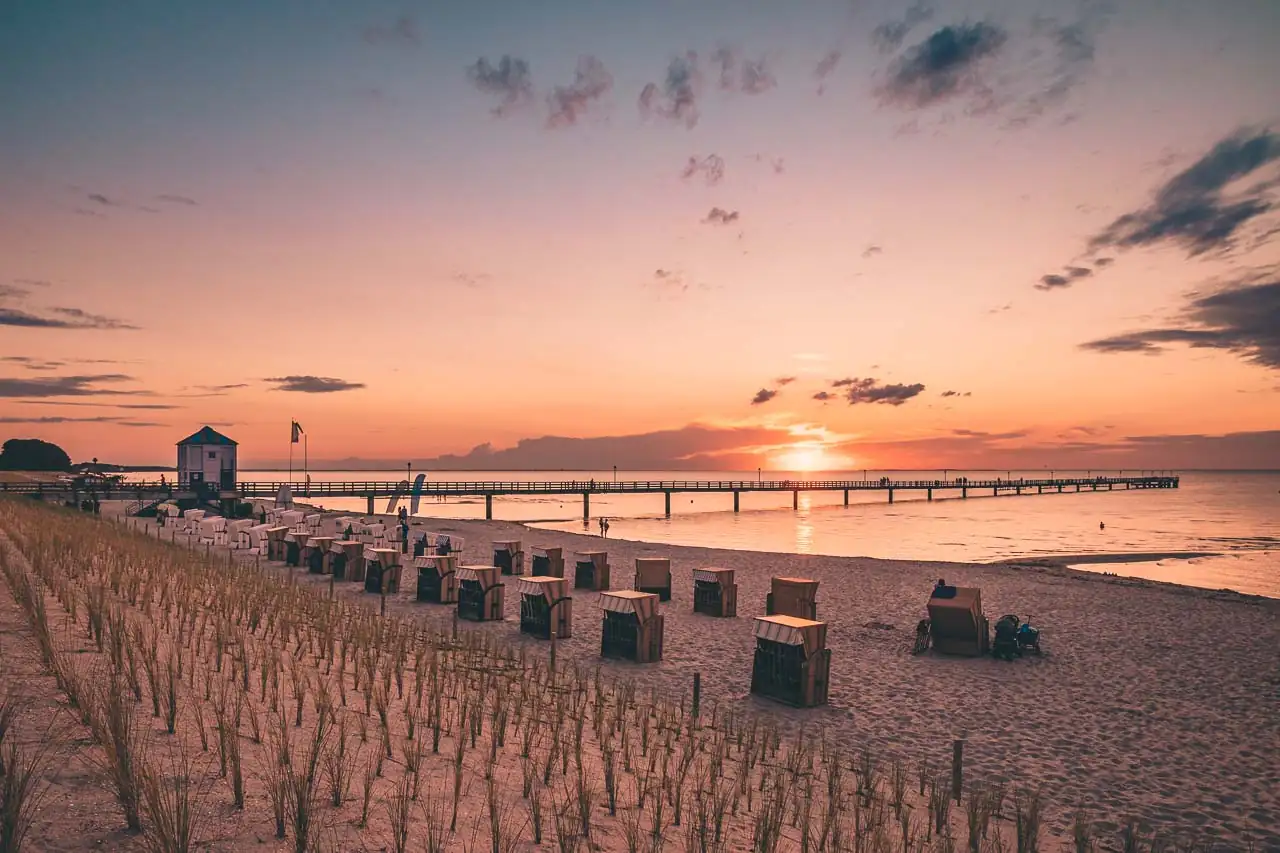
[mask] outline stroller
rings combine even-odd
[[[995,625],[995,636],[992,646],[992,655],[998,659],[1012,661],[1015,656],[1020,657],[1025,653],[1041,654],[1039,642],[1039,630],[1032,627],[1029,621],[1024,623],[1015,615],[1009,614],[1002,617]]]

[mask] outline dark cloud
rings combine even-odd
[[[688,128],[695,127],[699,118],[698,99],[701,77],[696,51],[688,51],[685,55],[673,58],[669,64],[662,84],[646,83],[638,99],[638,105],[642,116],[658,116],[683,124]]]
[[[1280,182],[1274,177],[1227,196],[1229,187],[1280,160],[1280,136],[1270,130],[1244,129],[1238,130],[1219,142],[1198,160],[1161,186],[1148,206],[1120,216],[1089,242],[1090,251],[1107,248],[1120,250],[1168,244],[1180,246],[1191,258],[1208,252],[1231,250],[1244,226],[1274,210],[1275,191]]]
[[[864,259],[868,259],[883,252],[882,246],[872,244],[867,246],[862,252],[862,256]]]
[[[792,376],[785,376],[775,379],[775,384],[782,386],[788,385],[796,381],[798,377]]]
[[[1110,266],[1114,261],[1114,259],[1110,257],[1098,257],[1093,262],[1094,266],[1100,269]]]
[[[913,28],[931,19],[934,10],[922,3],[915,3],[907,9],[902,18],[884,22],[876,26],[872,32],[872,43],[883,53],[892,53],[900,47]]]
[[[960,392],[952,390],[948,390],[941,393],[940,397],[967,397],[971,396],[971,392]]]
[[[85,195],[87,199],[97,204],[104,206],[120,206],[121,202],[111,199],[104,195],[99,193],[90,193]]]
[[[249,383],[230,383],[228,384],[202,385],[193,386],[198,390],[207,393],[199,396],[219,396],[224,395],[230,391],[250,387]]]
[[[752,397],[751,405],[759,405],[769,402],[777,396],[779,392],[775,389],[762,388]]]
[[[500,116],[505,115],[514,109],[533,100],[533,86],[530,66],[527,60],[504,54],[495,64],[482,57],[466,68],[468,78],[481,92],[499,97],[499,104],[493,108],[493,114]]]
[[[73,212],[82,216],[98,218],[106,218],[104,213],[80,207],[76,207]]]
[[[600,99],[612,89],[614,81],[612,75],[598,57],[584,56],[578,60],[574,82],[567,86],[556,86],[548,96],[549,115],[547,124],[551,127],[564,127],[576,124],[592,103]]]
[[[0,378],[0,397],[11,398],[77,397],[81,396],[120,395],[146,396],[151,394],[145,391],[134,391],[99,387],[104,383],[108,384],[133,381],[133,377],[122,374],[98,374],[42,378]]]
[[[163,194],[156,196],[156,200],[172,204],[176,204],[188,206],[197,206],[198,204],[196,200],[186,196],[171,194]]]
[[[702,221],[707,224],[720,225],[727,225],[739,220],[739,211],[728,211],[719,207],[713,207]]]
[[[827,391],[820,391],[816,393],[811,397],[815,400],[826,402],[831,400],[836,399],[837,395]]]
[[[1006,303],[1005,305],[996,307],[988,310],[986,313],[993,314],[1003,313],[1012,309],[1013,305],[1012,303]]]
[[[277,385],[274,390],[307,393],[329,393],[366,388],[364,383],[352,382],[341,379],[306,375],[293,375],[282,377],[268,378],[263,381]]]
[[[725,161],[719,155],[711,154],[702,159],[690,156],[680,176],[686,181],[700,174],[707,185],[716,185],[723,179],[725,172]]]
[[[1083,349],[1104,353],[1160,353],[1167,344],[1183,344],[1191,347],[1226,350],[1252,362],[1271,369],[1280,369],[1280,268],[1272,268],[1221,290],[1206,294],[1193,294],[1181,315],[1168,325],[1135,331],[1091,341],[1081,345]]]
[[[13,279],[16,285],[28,287],[49,287],[52,283],[47,280],[32,279],[26,278]]]
[[[925,390],[924,384],[882,384],[875,378],[853,378],[838,380],[832,383],[833,387],[841,387],[845,389],[843,393],[845,400],[851,405],[877,403],[898,406],[917,396]]]
[[[391,26],[381,25],[370,26],[364,30],[363,37],[366,42],[373,45],[417,48],[421,43],[421,37],[415,17],[408,15],[401,15]]]
[[[1069,287],[1071,283],[1067,277],[1056,274],[1048,274],[1041,277],[1040,282],[1035,285],[1036,289],[1045,290],[1050,290]]]
[[[880,97],[883,102],[911,109],[921,109],[960,96],[983,91],[985,87],[976,71],[984,61],[1000,52],[1007,39],[1007,32],[993,24],[978,22],[941,27],[923,42],[912,47],[891,63],[887,79],[880,89]]]
[[[952,434],[959,437],[978,438],[988,441],[1003,441],[1026,437],[1030,434],[1028,430],[1021,430],[998,433],[965,429],[952,429]]]
[[[63,329],[130,330],[136,330],[138,327],[116,319],[86,312],[80,309],[60,307],[49,309],[59,316],[40,315],[16,309],[0,308],[0,326],[10,326],[30,328]]]
[[[16,300],[21,299],[30,294],[30,289],[16,285],[0,284],[0,300],[11,299]]]

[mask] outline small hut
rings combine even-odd
[[[809,620],[816,620],[816,596],[819,582],[811,579],[792,577],[773,577],[772,582],[772,590],[766,597],[766,615],[783,615]]]
[[[334,541],[333,537],[319,536],[308,537],[305,548],[306,553],[304,561],[310,574],[324,574],[332,570],[327,557]]]
[[[493,555],[494,565],[499,567],[503,575],[513,575],[518,576],[523,574],[524,564],[524,555],[521,540],[501,540],[493,542]]]
[[[414,565],[417,569],[416,601],[443,604],[456,604],[458,600],[458,581],[456,569],[456,558],[452,555],[424,555],[412,558]]]
[[[200,430],[177,443],[177,464],[178,488],[200,493],[205,490],[232,492],[236,489],[236,463],[237,442],[205,425]]]
[[[610,579],[607,552],[603,551],[580,551],[575,553],[575,565],[574,588],[601,591],[610,589]]]
[[[968,656],[979,656],[987,653],[990,645],[989,623],[982,611],[980,588],[942,587],[930,598],[927,606],[930,623],[930,632],[933,648],[944,654]],[[939,591],[945,591],[943,595],[937,595]]]
[[[564,566],[563,549],[559,547],[544,547],[538,546],[532,548],[531,574],[535,576],[564,578]]]
[[[289,532],[289,528],[282,526],[269,527],[266,534],[268,560],[283,561],[287,555],[287,543],[285,538]]]
[[[601,657],[631,660],[640,663],[662,660],[664,617],[658,610],[659,602],[657,594],[626,590],[602,592],[599,599],[603,614],[601,649]]]
[[[755,618],[756,647],[751,680],[751,692],[788,704],[800,707],[811,707],[827,703],[830,660],[830,650],[826,648],[827,624],[782,614]]]
[[[533,576],[517,580],[517,586],[520,596],[520,631],[542,639],[551,639],[553,630],[558,640],[571,638],[572,615],[572,599],[568,594],[568,583],[566,579],[554,577]]]
[[[716,568],[703,568],[694,570],[694,612],[717,617],[736,617],[737,586],[734,581],[735,573],[734,569]]]
[[[669,558],[647,557],[638,557],[635,561],[636,570],[633,588],[639,591],[653,593],[659,596],[660,601],[669,601],[671,597],[671,571]]]
[[[492,566],[462,566],[457,569],[458,587],[457,615],[461,618],[477,621],[501,621],[504,617],[504,589],[499,568]]]
[[[355,540],[335,540],[330,543],[327,559],[326,573],[332,574],[335,580],[363,580],[363,544]],[[358,569],[360,577],[354,576]]]

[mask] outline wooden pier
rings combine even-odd
[[[881,492],[891,504],[899,492],[924,492],[929,501],[937,494],[967,498],[973,495],[1034,494],[1113,490],[1179,488],[1178,475],[1145,475],[1137,476],[1104,476],[1085,478],[892,480],[888,478],[849,480],[744,480],[728,481],[694,480],[652,481],[448,481],[426,482],[416,491],[409,481],[326,482],[239,482],[234,496],[242,500],[273,500],[286,485],[295,498],[367,498],[367,514],[374,515],[376,498],[485,497],[486,519],[493,519],[493,498],[505,496],[581,495],[584,521],[590,518],[590,496],[617,494],[663,494],[666,516],[671,516],[671,495],[691,493],[732,493],[734,512],[739,511],[742,492],[791,492],[795,509],[801,492],[841,492],[846,506],[851,492]],[[0,483],[0,494],[59,497],[91,494],[101,500],[118,499],[144,501],[175,495],[174,485],[146,481],[122,482],[90,491],[60,482]]]

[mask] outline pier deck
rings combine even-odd
[[[538,481],[448,481],[424,482],[418,490],[408,481],[313,482],[309,484],[283,481],[237,483],[236,496],[244,500],[274,498],[286,484],[294,497],[305,499],[346,497],[368,499],[368,513],[373,515],[376,498],[437,497],[486,497],[486,518],[492,518],[494,497],[530,495],[582,495],[584,520],[590,518],[590,497],[594,494],[664,494],[666,514],[671,515],[671,495],[686,493],[732,493],[734,511],[738,511],[742,492],[792,492],[794,507],[798,507],[799,492],[840,491],[847,506],[850,492],[882,491],[893,504],[897,492],[924,492],[931,501],[935,492],[956,494],[967,499],[970,492],[997,494],[1054,493],[1127,489],[1179,488],[1178,475],[1145,475],[1080,478],[891,480],[887,478],[844,480],[725,480],[614,481],[590,480]],[[122,482],[89,490],[61,481],[0,483],[0,494],[50,496],[94,495],[100,499],[152,500],[180,492],[174,484],[145,481]]]

